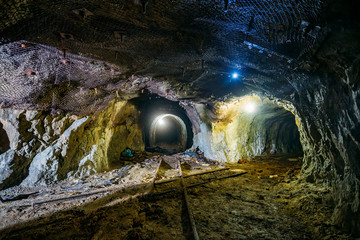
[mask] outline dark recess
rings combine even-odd
[[[0,125],[0,154],[4,153],[5,152],[9,149],[10,149],[10,143],[6,132],[3,128],[3,126],[1,122]]]
[[[157,148],[150,148],[150,139],[149,132],[152,121],[157,115],[164,114],[172,114],[177,116],[182,119],[186,126],[187,134],[186,149],[190,148],[193,143],[193,137],[192,126],[190,121],[184,109],[177,102],[168,100],[164,98],[157,95],[145,93],[139,97],[131,100],[138,108],[141,112],[141,126],[143,130],[145,147],[146,151],[154,152],[158,152],[168,154],[175,153],[179,151],[173,149]],[[163,141],[166,140],[173,141],[174,139],[171,140],[170,138],[176,138],[176,134],[172,136],[160,139]]]

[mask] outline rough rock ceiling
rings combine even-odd
[[[229,72],[236,70],[241,72],[243,81],[230,88],[254,85],[254,78],[258,81],[268,81],[273,77],[268,75],[279,69],[289,68],[293,69],[300,57],[304,58],[324,36],[320,21],[322,2],[318,0],[248,0],[202,1],[188,0],[172,1],[148,0],[122,1],[115,0],[101,1],[19,1],[0,2],[2,13],[0,19],[0,63],[1,67],[0,102],[3,107],[12,106],[22,106],[48,109],[60,105],[62,110],[73,111],[81,106],[90,105],[95,108],[123,91],[147,89],[152,88],[157,93],[178,99],[199,96],[207,98],[229,95],[229,86],[222,84],[229,80]]]

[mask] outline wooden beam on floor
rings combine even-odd
[[[226,176],[218,178],[212,178],[211,180],[200,183],[198,183],[187,186],[187,188],[197,187],[198,186],[209,183],[213,181],[221,180],[234,177],[240,176],[245,174],[249,172],[243,172],[241,173],[235,174],[228,176]]]

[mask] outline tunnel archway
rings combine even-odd
[[[1,122],[0,123],[0,154],[4,153],[5,152],[9,149],[10,149],[10,142],[8,136],[6,132],[3,128],[3,126]]]
[[[251,119],[251,122],[249,126],[249,135],[248,142],[251,147],[254,156],[273,154],[300,156],[303,156],[303,151],[300,139],[300,135],[294,114],[284,108],[276,103],[267,99],[262,99],[256,95],[245,98],[245,103],[243,107],[243,113],[247,119]]]
[[[294,115],[290,112],[275,104],[266,103],[261,106],[261,110],[256,115],[255,113],[250,128],[251,134],[249,139],[255,146],[260,141],[262,141],[262,148],[257,149],[257,155],[274,154],[287,154],[301,156],[303,155],[302,146],[300,140],[300,135]]]
[[[300,139],[300,135],[294,114],[283,107],[274,101],[254,95],[255,96],[248,96],[230,101],[219,106],[217,113],[218,121],[212,125],[212,133],[213,149],[217,149],[214,153],[215,159],[223,159],[223,161],[235,162],[241,159],[251,158],[257,156],[261,156],[273,154],[292,155],[299,157],[303,156],[303,151]],[[207,136],[205,134],[203,141],[206,141]]]
[[[158,147],[164,149],[173,149],[181,151],[186,150],[187,134],[186,126],[183,120],[179,117],[173,114],[161,114],[154,119],[151,125],[149,130],[150,140],[149,144],[150,148],[154,148]]]
[[[138,98],[133,100],[133,101],[141,112],[141,121],[143,132],[145,147],[146,151],[153,152],[158,152],[170,154],[184,151],[192,146],[193,142],[193,135],[192,124],[185,111],[179,104],[179,102],[169,100],[157,95],[144,93]]]

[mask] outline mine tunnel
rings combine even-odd
[[[291,154],[295,155],[302,156],[303,154],[298,127],[294,115],[290,112],[281,107],[280,107],[275,104],[265,104],[262,106],[260,106],[255,114],[250,130],[254,135],[253,143],[256,144],[256,142],[261,141],[256,139],[258,133],[258,137],[261,131],[265,131],[265,142],[263,150],[260,154]]]
[[[3,128],[3,126],[1,122],[0,123],[0,154],[1,154],[5,152],[10,148],[10,144],[8,136],[6,132]]]
[[[0,239],[273,239],[331,239],[354,240],[360,237],[360,19],[355,0],[272,0],[248,1],[206,0],[196,1],[136,0],[130,1],[20,0],[0,2]]]
[[[149,134],[150,138],[149,145],[150,148],[159,147],[157,148],[172,149],[182,151],[186,151],[187,139],[187,130],[185,125],[183,121],[178,117],[174,115],[170,114],[162,114],[155,118],[149,130]]]
[[[143,132],[145,147],[146,150],[151,152],[172,153],[182,152],[190,148],[193,144],[193,132],[191,123],[184,109],[179,104],[177,101],[171,101],[159,96],[151,94],[149,94],[133,100],[141,112],[141,121]]]

